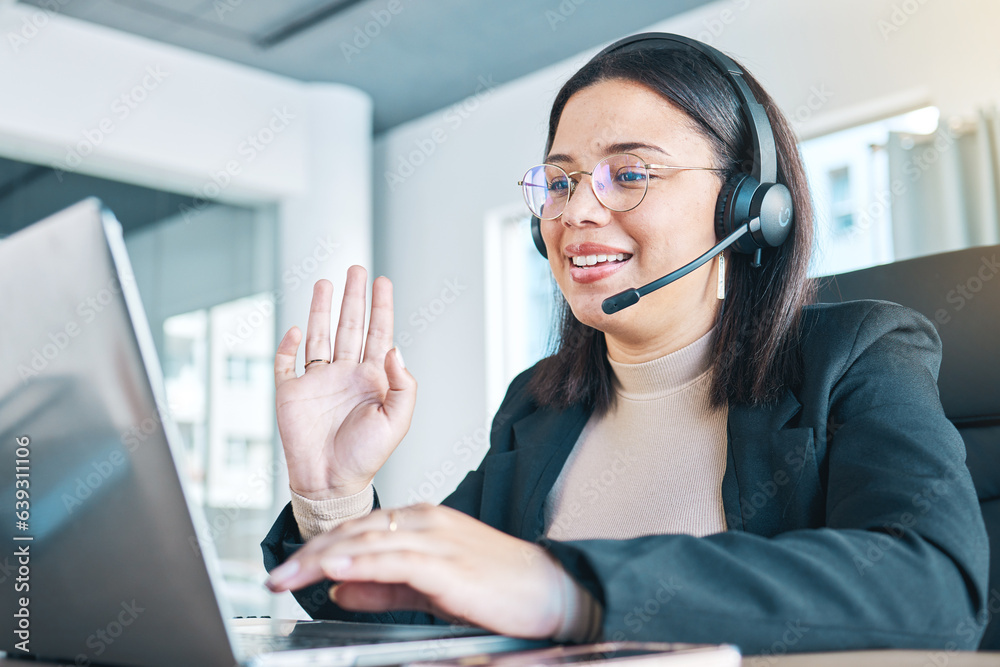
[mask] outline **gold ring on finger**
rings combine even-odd
[[[324,359],[315,359],[309,361],[305,363],[304,368],[308,369],[311,364],[320,363],[325,363],[330,365],[331,361]]]

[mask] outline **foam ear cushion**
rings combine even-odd
[[[731,176],[722,187],[719,194],[716,205],[715,220],[715,226],[717,239],[720,240],[724,238],[733,231],[731,221],[726,220],[726,212],[730,206],[730,202],[739,184],[745,176],[742,174]]]

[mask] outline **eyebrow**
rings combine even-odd
[[[669,157],[670,153],[657,146],[642,142],[621,142],[608,145],[605,150],[607,155],[630,152],[639,149],[644,149],[653,151],[665,156]],[[546,163],[569,163],[574,161],[574,158],[566,154],[549,154],[545,160]]]

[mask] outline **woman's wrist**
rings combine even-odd
[[[589,591],[567,575],[571,583],[571,591],[563,626],[556,636],[556,641],[566,641],[576,643],[588,643],[600,641],[602,636],[603,614],[603,609]]]
[[[553,558],[558,568],[560,609],[558,626],[550,638],[557,643],[583,643],[597,641],[602,623],[603,611],[600,605],[587,590],[571,577],[557,560]]]
[[[329,488],[319,491],[298,491],[290,481],[289,487],[293,494],[297,494],[299,497],[314,501],[336,500],[356,495],[363,492],[372,485],[372,479],[365,483],[361,483],[343,487]]]

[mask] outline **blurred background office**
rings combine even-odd
[[[274,421],[272,363],[275,340],[293,324],[305,325],[313,281],[328,277],[340,290],[347,266],[357,263],[394,280],[397,342],[421,387],[410,433],[375,480],[384,506],[442,500],[486,452],[490,419],[511,378],[546,353],[554,286],[531,244],[517,179],[541,159],[549,106],[563,81],[602,46],[626,34],[648,30],[675,32],[706,41],[740,59],[775,97],[798,133],[816,205],[818,244],[811,273],[822,275],[971,246],[1000,243],[1000,157],[997,106],[1000,95],[1000,4],[986,0],[807,0],[652,0],[623,3],[595,0],[436,1],[395,0],[7,0],[0,10],[0,238],[91,194],[101,197],[123,223],[137,281],[164,368],[170,413],[180,428],[189,491],[205,508],[238,614],[304,615],[290,597],[273,600],[263,592],[259,542],[289,495]]]

